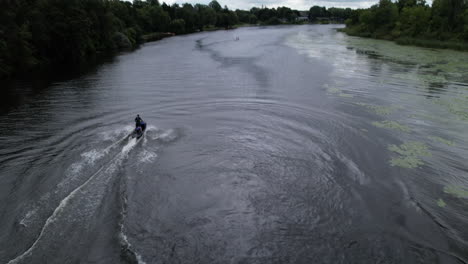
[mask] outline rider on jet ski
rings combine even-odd
[[[139,115],[140,114],[138,114],[135,119],[136,127],[136,129],[139,128],[144,131],[146,128],[146,124]]]

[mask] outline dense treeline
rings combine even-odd
[[[346,21],[347,28],[345,30],[348,34],[376,38],[395,40],[401,44],[414,44],[423,46],[443,48],[450,48],[468,50],[468,0],[433,0],[431,7],[423,0],[399,0],[395,2],[388,0],[381,0],[378,4],[366,9],[353,10],[351,17]]]
[[[70,67],[85,64],[100,54],[111,53],[119,49],[136,47],[143,39],[144,34],[158,32],[172,32],[179,34],[191,32],[209,25],[215,26],[230,27],[238,22],[236,13],[220,6],[215,0],[209,6],[185,4],[181,6],[161,4],[156,0],[136,0],[132,3],[126,1],[106,0],[4,0],[0,2],[0,78],[26,74],[33,70]],[[161,37],[153,34],[152,38]]]
[[[334,7],[327,9],[326,7],[314,6],[310,8],[309,13],[309,17],[310,21],[315,22],[320,22],[324,21],[327,22],[334,21],[341,22],[351,17],[353,10],[350,8],[334,8]]]
[[[220,5],[217,1],[213,1],[207,5],[198,4],[168,5],[157,0],[134,0],[133,2],[117,0],[1,0],[0,4],[0,78],[22,76],[44,69],[65,69],[87,64],[99,56],[127,48],[133,48],[145,40],[154,40],[170,34],[164,32],[171,32],[177,34],[181,34],[217,28],[231,28],[238,23],[253,24],[271,24],[294,23],[301,13],[286,7],[274,8],[253,8],[249,11],[238,10],[234,11]]]

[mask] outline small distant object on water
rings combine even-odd
[[[144,132],[146,129],[146,124],[140,116],[138,113],[135,119],[135,128],[131,135],[132,138],[135,138],[135,136],[138,140],[142,135],[143,137]]]
[[[241,39],[238,37],[236,37],[235,40],[238,41]]]

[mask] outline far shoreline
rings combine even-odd
[[[457,41],[447,41],[433,40],[421,38],[416,38],[402,37],[394,39],[387,37],[382,37],[382,38],[370,36],[371,35],[361,33],[351,27],[341,28],[336,30],[346,34],[349,36],[359,37],[364,38],[390,41],[403,46],[410,46],[427,48],[440,49],[444,49],[457,51],[464,52],[468,52],[468,44],[463,42]]]

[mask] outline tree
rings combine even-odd
[[[217,21],[216,11],[212,8],[210,7],[206,7],[201,13],[201,17],[204,25],[215,25]]]
[[[185,32],[192,32],[197,28],[197,24],[198,16],[197,12],[191,4],[185,3],[187,4],[183,4],[182,8],[180,8],[176,9],[176,17],[185,21]]]
[[[463,20],[464,24],[463,27],[463,31],[462,35],[464,40],[467,41],[468,41],[468,8],[464,11],[463,16]]]
[[[294,22],[298,16],[295,11],[287,7],[281,7],[277,8],[278,17],[286,20],[289,22]]]
[[[464,1],[458,0],[434,0],[432,5],[433,25],[432,25],[434,29],[440,31],[438,32],[461,30],[463,26],[463,22],[462,15],[464,11],[467,7]]]
[[[227,11],[228,16],[227,21],[227,26],[226,28],[232,27],[237,24],[239,23],[239,21],[237,15],[234,11]]]
[[[325,17],[327,12],[326,13],[326,9],[327,8],[318,6],[314,6],[310,8],[309,13],[309,18],[312,22],[313,21],[320,17]]]
[[[250,23],[250,15],[251,15],[249,11],[246,11],[237,9],[236,11],[235,11],[239,21],[242,23]]]
[[[182,19],[174,19],[176,20],[172,20],[170,24],[170,30],[176,34],[184,34],[185,32],[185,21]]]
[[[215,0],[214,0],[209,3],[209,7],[213,8],[215,11],[216,12],[220,12],[222,9],[221,5]]]
[[[252,24],[256,24],[258,23],[258,19],[255,15],[251,14],[249,17],[249,19],[248,23]]]
[[[152,6],[160,6],[160,4],[158,0],[147,0],[148,4]]]
[[[382,28],[389,29],[393,28],[398,18],[398,10],[396,5],[390,0],[380,0],[378,6],[375,10],[375,20],[376,26]]]
[[[431,12],[427,7],[423,6],[417,6],[415,5],[411,7],[404,7],[399,18],[401,34],[404,36],[413,37],[424,35],[428,30],[428,26],[430,22]]]
[[[153,14],[154,15],[153,20],[153,31],[159,32],[163,32],[168,31],[170,22],[171,22],[171,19],[168,13],[164,11],[161,7],[158,6]]]

